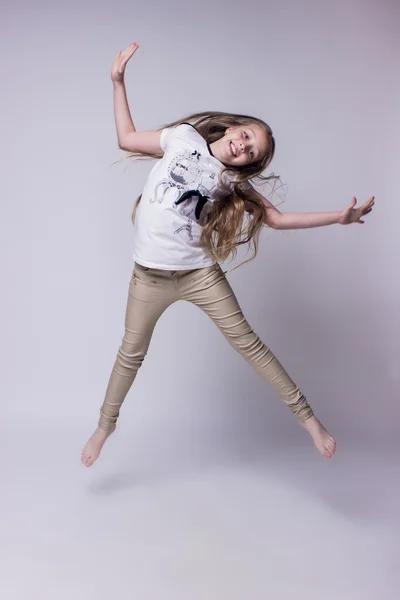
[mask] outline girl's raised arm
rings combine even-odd
[[[124,77],[125,68],[127,63],[139,46],[135,43],[128,46],[125,50],[118,52],[113,62],[111,76],[114,88],[114,111],[118,142],[120,148],[127,151],[153,155],[162,157],[163,153],[160,144],[161,131],[145,131],[137,132],[132,120],[127,99]]]

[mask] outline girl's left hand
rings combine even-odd
[[[355,197],[352,198],[352,202],[340,213],[339,223],[345,225],[355,223],[359,223],[364,224],[364,220],[360,218],[371,212],[374,205],[374,196],[372,196],[365,204],[358,208],[354,208],[357,202]]]

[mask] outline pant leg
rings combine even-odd
[[[125,323],[125,333],[114,364],[106,392],[104,401],[100,411],[99,428],[111,433],[115,428],[121,406],[132,384],[148,350],[152,335],[157,321],[166,308],[177,299],[173,286],[169,285],[167,279],[157,276],[152,269],[147,269],[135,264],[135,269],[129,285],[129,292],[126,310]]]
[[[305,397],[270,350],[255,333],[246,320],[230,285],[220,267],[216,265],[195,275],[189,275],[181,281],[181,297],[202,309],[215,323],[230,344],[252,367],[280,396],[283,401],[299,420],[303,421],[314,415]]]

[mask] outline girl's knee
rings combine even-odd
[[[124,343],[120,347],[118,351],[117,359],[119,364],[123,367],[132,370],[137,370],[141,365],[147,353],[147,348],[141,348],[136,345],[132,345]]]

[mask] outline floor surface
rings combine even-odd
[[[2,516],[0,596],[6,600],[112,600],[226,600],[284,600],[288,599],[327,600],[394,600],[400,598],[400,475],[398,448],[371,451],[342,444],[334,460],[325,461],[306,443],[297,447],[268,439],[260,452],[248,452],[242,447],[235,452],[222,440],[208,444],[205,432],[200,444],[192,444],[190,438],[164,440],[161,436],[133,441],[127,428],[111,437],[98,463],[89,470],[79,464],[79,455],[85,432],[63,427],[39,430],[26,426],[24,430],[8,432],[1,460],[6,484],[0,499]]]

